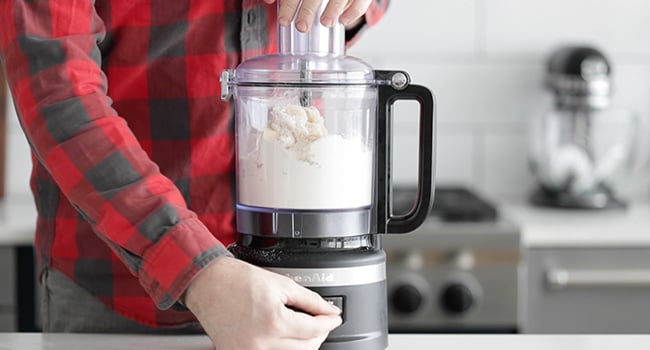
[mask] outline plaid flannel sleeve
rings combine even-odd
[[[32,1],[0,0],[0,52],[6,66],[9,82],[23,129],[38,160],[43,163],[64,193],[135,275],[161,309],[169,308],[180,296],[200,269],[217,258],[229,254],[225,247],[218,241],[187,207],[182,196],[172,182],[161,174],[157,166],[148,157],[124,121],[111,106],[107,91],[107,80],[101,69],[101,55],[97,45],[105,35],[103,23],[95,11],[92,0]]]
[[[354,28],[347,30],[346,34],[346,38],[347,46],[351,46],[358,40],[365,29],[373,26],[380,21],[389,6],[390,0],[373,0],[371,4],[366,12],[360,25]]]

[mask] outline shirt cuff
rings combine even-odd
[[[176,304],[179,299],[199,272],[212,262],[219,258],[232,255],[223,244],[212,235],[205,225],[195,218],[189,218],[180,222],[168,231],[155,246],[151,247],[144,256],[144,261],[139,273],[140,282],[156,304],[159,309],[166,310]]]
[[[378,23],[383,16],[384,11],[380,8],[375,6],[371,6],[367,11],[362,18],[361,22],[356,26],[352,28],[346,30],[345,38],[346,40],[346,45],[349,47],[355,43],[360,37],[363,32],[368,28],[373,26]]]
[[[350,28],[346,28],[345,33],[345,40],[348,45],[350,45],[354,43],[358,38],[360,33],[367,25],[367,21],[365,16],[363,16],[360,20],[354,27]]]

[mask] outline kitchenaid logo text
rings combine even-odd
[[[335,277],[334,273],[321,272],[321,273],[302,274],[298,275],[297,274],[285,273],[285,275],[293,280],[298,283],[303,283],[326,282],[335,282]]]

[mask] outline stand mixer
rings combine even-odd
[[[647,133],[638,115],[627,110],[611,107],[612,83],[611,63],[602,52],[590,46],[567,46],[555,50],[549,57],[546,84],[554,99],[554,106],[540,117],[535,119],[531,129],[531,166],[540,185],[531,198],[532,202],[538,205],[563,208],[590,209],[624,208],[627,204],[616,192],[616,185],[629,181],[645,161],[647,153],[641,143]]]
[[[433,201],[434,143],[434,99],[428,88],[411,84],[407,73],[400,71],[376,71],[363,61],[345,55],[345,30],[339,23],[330,29],[321,25],[319,19],[329,1],[323,1],[309,33],[298,32],[294,23],[287,27],[279,27],[279,54],[260,56],[243,62],[234,70],[223,71],[221,78],[223,100],[234,99],[236,147],[236,212],[238,239],[230,248],[235,256],[250,263],[287,276],[304,286],[313,290],[342,310],[343,324],[332,332],[321,348],[327,350],[356,350],[385,349],[387,345],[386,257],[378,234],[411,232],[426,219]],[[391,153],[392,104],[401,99],[418,101],[420,109],[418,189],[414,207],[407,215],[396,216],[392,214]]]

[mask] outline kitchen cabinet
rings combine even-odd
[[[503,204],[504,214],[521,226],[523,244],[526,251],[526,291],[522,302],[525,308],[523,332],[528,333],[650,333],[650,202],[633,203],[625,210],[587,211],[540,208],[521,201]]]
[[[527,315],[524,327],[525,333],[650,333],[650,248],[614,248],[566,247],[558,248],[546,247],[530,249],[528,255],[528,272]]]
[[[21,197],[6,196],[0,203],[0,273],[2,277],[2,284],[0,288],[0,331],[33,331],[38,329],[37,313],[38,299],[35,295],[36,287],[34,252],[32,245],[34,234],[34,228],[36,220],[36,210],[32,199],[27,196]]]
[[[6,247],[0,247],[0,275],[3,281],[0,290],[0,332],[15,331],[16,330],[16,318],[15,314],[16,310],[15,283],[15,257],[14,250]]]
[[[2,276],[2,284],[0,288],[0,332],[19,331],[37,331],[40,327],[37,319],[38,309],[37,284],[34,272],[33,248],[30,246],[18,246],[14,247],[0,246],[0,276]]]

